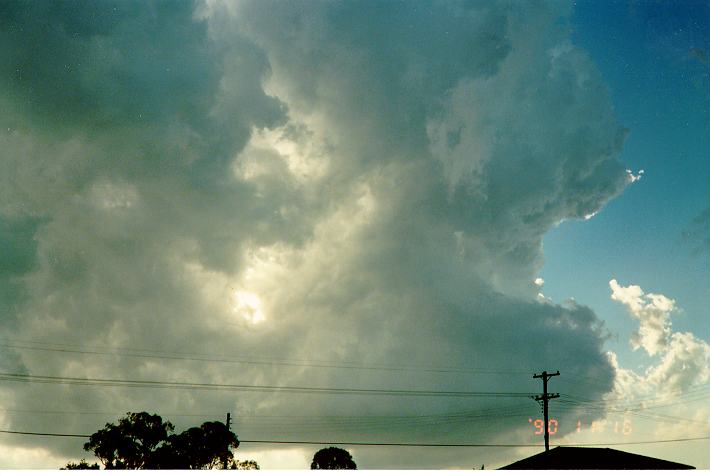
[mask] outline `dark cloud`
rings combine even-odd
[[[590,308],[573,303],[558,305],[539,299],[534,281],[542,264],[543,234],[562,220],[586,218],[623,190],[629,177],[617,158],[625,132],[616,122],[602,79],[586,55],[569,44],[564,12],[549,4],[441,2],[257,2],[235,4],[23,2],[3,3],[0,103],[6,107],[0,139],[0,239],[13,250],[15,291],[4,297],[5,327],[16,340],[59,343],[70,349],[109,349],[111,355],[14,350],[31,374],[302,386],[540,392],[532,371],[560,369],[567,378],[555,382],[556,389],[595,399],[611,388],[614,370],[601,349],[607,334]],[[184,414],[288,415],[277,424],[237,417],[237,433],[245,439],[292,437],[457,441],[522,439],[528,416],[505,417],[501,406],[518,404],[518,412],[537,411],[533,401],[326,396],[47,386],[42,391],[18,385],[6,390],[6,401],[20,407],[31,399],[34,407],[59,411],[109,411],[109,415],[58,414],[51,422],[39,414],[7,414],[6,427],[89,433],[129,409]],[[374,467],[470,466],[467,455],[442,453],[408,463],[362,447],[355,455]],[[140,358],[115,349],[144,349],[262,359],[271,365],[242,365],[214,361]],[[81,445],[74,441],[48,443],[56,457],[79,456]],[[514,373],[437,372],[442,368],[509,369]],[[504,416],[470,425],[470,416],[493,409]],[[436,415],[434,425],[394,417]],[[388,369],[332,367],[336,362]],[[332,415],[363,417],[337,424]],[[191,424],[201,417],[176,417],[176,423]],[[18,439],[16,445],[32,447],[38,440]]]
[[[39,221],[31,218],[6,218],[0,217],[0,242],[3,246],[3,252],[0,258],[0,312],[7,327],[14,328],[17,323],[14,318],[18,308],[28,296],[24,284],[24,276],[37,268],[36,248],[37,244],[34,237]]]
[[[166,116],[180,115],[187,120],[196,119],[211,107],[210,94],[216,90],[221,73],[215,66],[215,59],[206,36],[206,22],[193,22],[193,5],[188,2],[118,2],[110,4],[98,4],[91,2],[18,2],[5,2],[3,9],[2,35],[6,59],[3,63],[4,88],[23,111],[44,118],[51,117],[61,125],[94,128],[144,121],[164,120]]]

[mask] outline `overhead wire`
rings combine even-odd
[[[562,393],[559,395],[575,399],[581,402],[593,402],[599,405],[606,405],[621,402],[627,406],[634,404],[647,404],[650,402],[665,402],[672,399],[674,404],[678,398],[684,399],[691,398],[703,398],[710,393],[710,383],[691,386],[687,389],[678,389],[670,391],[666,391],[661,395],[654,395],[650,394],[638,396],[631,398],[626,397],[606,398],[601,402],[585,398]]]
[[[518,443],[514,444],[482,443],[427,443],[405,442],[373,442],[351,441],[332,441],[324,440],[320,441],[298,440],[270,440],[266,439],[252,440],[242,439],[239,443],[266,444],[303,445],[329,445],[352,446],[384,446],[407,447],[542,447],[542,444],[532,444]],[[671,443],[695,441],[710,440],[710,436],[702,436],[700,437],[692,437],[656,440],[629,441],[623,442],[609,442],[587,443],[571,445],[556,445],[562,447],[570,447],[619,446],[648,444]],[[87,434],[78,434],[43,432],[16,431],[10,430],[0,430],[0,433],[37,436],[64,437],[87,438],[91,436]]]
[[[169,381],[85,378],[37,375],[15,373],[0,373],[0,381],[7,381],[50,384],[120,387],[158,388],[204,390],[243,391],[268,392],[306,393],[392,396],[427,397],[447,397],[470,398],[478,397],[489,398],[529,398],[533,394],[521,392],[493,392],[469,391],[382,389],[346,388],[312,387],[265,385],[227,384]]]
[[[689,403],[704,399],[710,394],[710,389],[703,385],[683,392],[679,391],[673,392],[669,392],[663,395],[649,398],[623,399],[616,399],[596,401],[561,393],[563,401],[569,401],[576,405],[590,407],[606,411],[617,411],[640,410],[660,408],[677,405],[679,403]]]
[[[467,424],[475,421],[479,426],[485,422],[496,422],[506,419],[528,416],[531,405],[517,404],[492,408],[442,413],[398,415],[387,414],[367,415],[272,415],[232,414],[233,421],[243,429],[267,430],[276,429],[283,433],[339,431],[351,432],[373,431],[386,429],[425,428]],[[93,415],[111,415],[120,416],[123,412],[77,411],[15,409],[0,408],[0,411],[35,414],[70,414]],[[221,415],[209,414],[159,413],[165,416],[197,416],[220,417]]]
[[[524,374],[533,373],[533,370],[513,369],[498,369],[475,367],[434,367],[394,365],[367,365],[361,363],[290,359],[268,359],[251,356],[228,356],[216,354],[201,354],[143,349],[133,349],[116,347],[110,348],[99,348],[87,346],[60,344],[46,342],[0,339],[0,347],[15,349],[89,355],[119,356],[137,358],[146,358],[203,362],[220,363],[229,363],[251,365],[263,365],[346,369],[363,370],[396,371],[438,373],[491,374]]]
[[[281,431],[295,432],[302,431],[322,431],[333,430],[350,432],[384,430],[411,428],[422,428],[461,425],[476,422],[479,427],[486,422],[495,424],[504,419],[515,418],[527,416],[529,412],[503,412],[492,414],[472,414],[468,415],[454,414],[445,414],[419,417],[408,417],[404,416],[373,418],[363,418],[357,417],[346,420],[331,420],[326,418],[311,420],[290,421],[286,423],[273,420],[265,422],[251,423],[241,420],[240,427],[247,429],[255,428],[262,429],[277,428]],[[238,417],[234,421],[240,421]]]
[[[214,354],[200,354],[114,347],[102,348],[80,345],[4,339],[0,338],[0,346],[20,350],[161,359],[258,365],[272,365],[363,370],[489,374],[527,374],[533,371],[518,369],[497,369],[469,367],[431,367],[366,365],[357,363],[308,360],[273,360],[250,357],[239,357]],[[478,392],[378,389],[362,389],[272,386],[106,379],[83,379],[68,377],[38,376],[27,374],[0,374],[0,380],[6,381],[76,385],[195,389],[205,390],[255,391],[394,396],[483,397],[531,397],[531,393],[513,392]],[[641,396],[633,399],[609,398],[599,401],[562,393],[557,403],[561,413],[603,411],[607,413],[625,413],[656,421],[681,420],[704,424],[709,422],[679,418],[667,415],[653,413],[648,410],[675,405],[680,401],[693,402],[705,398],[710,392],[710,385],[700,385],[684,391],[669,392],[661,396]],[[432,416],[414,417],[408,416],[385,418],[374,416],[370,418],[353,416],[352,420],[340,419],[300,420],[299,425],[303,428],[331,428],[341,426],[354,426],[360,429],[382,427],[388,425],[409,426],[464,422],[490,418],[510,418],[524,416],[523,410],[511,411],[495,410],[491,415],[466,413]],[[108,412],[95,412],[95,414],[116,414]],[[66,413],[45,410],[44,413]],[[206,416],[197,414],[183,416]],[[591,380],[570,378],[579,381]],[[20,412],[24,410],[5,410]],[[241,416],[247,419],[255,417]]]
[[[459,397],[504,396],[530,396],[529,394],[494,392],[462,392],[378,389],[356,389],[272,386],[254,386],[176,382],[96,379],[83,379],[60,377],[36,376],[25,374],[0,374],[0,380],[9,380],[48,383],[112,386],[133,386],[159,388],[199,388],[259,391],[276,391],[314,393],[395,395],[400,396],[455,396]],[[350,416],[309,418],[289,421],[291,429],[310,430],[346,428],[352,430],[373,430],[394,427],[430,426],[462,423],[484,419],[503,419],[527,416],[529,407],[520,406],[512,410],[499,407],[488,412],[462,412],[450,414],[410,416]],[[653,421],[675,421],[679,419],[669,415],[653,414],[646,408],[604,408],[604,402],[597,402],[570,396],[558,401],[558,413],[601,411],[629,414]],[[85,414],[120,414],[120,412],[73,412]],[[166,416],[208,416],[204,414],[166,414]],[[40,410],[34,413],[70,413],[64,411]],[[710,425],[710,422],[685,419],[693,422]],[[239,416],[246,419],[270,417]],[[283,417],[279,417],[282,421],[276,425],[283,428]],[[6,411],[33,412],[28,410],[8,410]],[[270,426],[262,421],[260,427]]]
[[[606,414],[619,414],[631,417],[640,418],[651,422],[665,424],[682,422],[693,423],[706,426],[710,426],[710,421],[687,418],[679,416],[658,413],[651,410],[656,408],[670,406],[671,404],[640,406],[638,403],[629,407],[604,407],[602,402],[591,402],[593,405],[575,400],[566,401],[561,399],[557,404],[558,409],[555,411],[559,414],[572,413],[578,414],[581,413],[594,413],[602,411]],[[694,401],[698,399],[697,396],[689,401]],[[675,406],[679,401],[677,398],[674,404]],[[688,399],[681,402],[688,403]]]
[[[122,410],[118,411],[97,411],[75,410],[59,410],[37,409],[28,409],[6,408],[0,407],[0,412],[11,413],[41,414],[74,415],[125,415],[126,411]],[[215,413],[161,413],[161,415],[167,417],[211,417],[220,418],[224,415]]]
[[[466,392],[382,389],[359,389],[271,386],[252,386],[221,384],[104,379],[86,379],[63,377],[40,376],[25,374],[0,374],[0,380],[11,380],[28,382],[112,386],[116,385],[179,388],[210,388],[267,391],[290,391],[312,393],[318,393],[426,396],[521,396],[530,397],[530,394],[511,392]],[[350,415],[322,417],[315,421],[301,421],[293,431],[310,429],[321,432],[325,428],[335,429],[344,426],[353,431],[383,428],[461,423],[478,419],[518,417],[524,415],[523,410],[529,409],[523,404],[487,410],[427,415],[376,415],[362,416]],[[345,442],[344,442],[332,444],[382,446],[503,447],[526,447],[541,446],[532,444],[426,443]],[[593,401],[569,395],[559,401],[562,411],[576,411],[581,407],[590,411],[603,409],[604,402]],[[698,437],[657,440],[630,441],[580,444],[573,446],[613,446],[664,443],[705,440],[710,437]],[[606,409],[611,412],[626,412],[658,421],[678,420],[676,417],[640,410],[627,409],[622,410]],[[285,440],[241,440],[245,443],[296,444],[331,444],[325,441]],[[89,435],[41,432],[28,432],[0,429],[0,433],[45,436],[70,437],[88,437]],[[114,412],[72,412],[53,410],[0,409],[4,411],[54,413],[109,414]],[[237,419],[262,418],[284,418],[281,416],[234,415]],[[208,414],[172,414],[184,416],[205,416]],[[687,419],[683,420],[706,424],[710,422]],[[279,426],[283,428],[283,420]]]

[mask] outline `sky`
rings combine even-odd
[[[20,433],[90,434],[129,411],[158,413],[182,429],[231,414],[241,444],[235,457],[257,460],[263,469],[306,469],[322,442],[347,448],[361,469],[495,468],[541,451],[538,372],[561,372],[550,380],[553,444],[603,445],[710,469],[705,440],[665,441],[710,437],[710,412],[701,404],[710,388],[710,331],[706,304],[710,298],[709,7],[707,2],[608,1],[604,2],[270,1],[43,2],[14,0],[0,4],[0,368],[0,431],[0,451],[1,468],[54,468],[92,455],[82,452],[83,438]],[[353,445],[357,443],[402,443],[398,446]],[[415,444],[515,446],[419,446]]]

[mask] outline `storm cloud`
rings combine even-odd
[[[0,217],[3,350],[2,371],[51,376],[325,387],[540,392],[532,372],[560,369],[555,391],[570,389],[593,400],[611,389],[615,370],[602,348],[606,335],[602,321],[584,304],[538,301],[536,279],[543,262],[543,235],[563,220],[590,218],[634,179],[617,159],[625,137],[599,73],[586,54],[570,43],[566,8],[556,3],[486,2],[13,2],[0,5],[0,107]],[[503,418],[474,425],[459,416],[524,403],[506,400],[243,393],[7,383],[0,388],[8,408],[64,412],[54,414],[7,412],[1,417],[4,429],[90,433],[125,411],[154,410],[182,425],[233,412],[240,438],[466,442],[519,440],[528,418]],[[80,457],[80,443],[18,437],[3,443],[9,447],[46,448],[56,459]],[[471,466],[470,455],[442,451],[408,463],[413,467]],[[379,450],[356,449],[360,467],[402,467],[403,461]],[[415,420],[427,415],[450,415],[434,424]]]

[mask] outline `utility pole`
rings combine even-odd
[[[226,449],[225,447],[225,453],[223,457],[223,469],[228,469],[228,455],[229,447],[228,445]],[[230,430],[231,419],[231,415],[228,411],[226,419],[226,427],[228,433]]]
[[[544,423],[544,429],[545,451],[549,451],[549,429],[548,406],[548,401],[551,399],[560,397],[558,393],[550,394],[547,391],[547,383],[551,377],[560,375],[559,371],[552,373],[548,373],[544,370],[540,375],[534,375],[533,378],[538,378],[542,379],[543,385],[543,394],[534,397],[536,401],[543,401]]]

